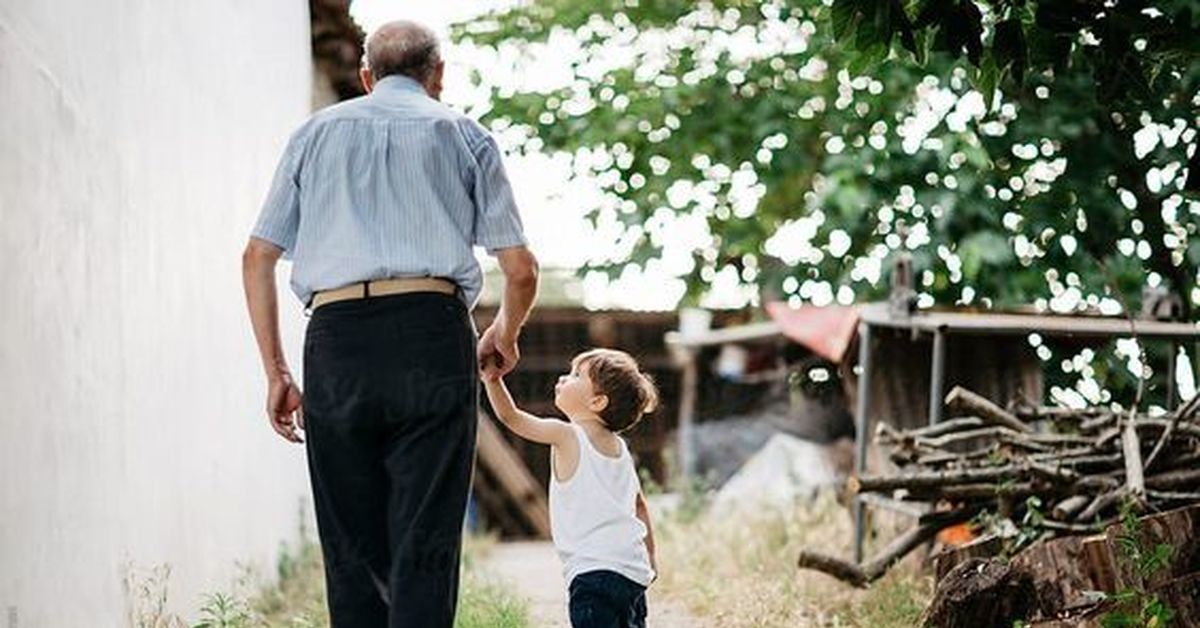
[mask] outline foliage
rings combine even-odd
[[[596,177],[608,200],[589,215],[597,225],[624,225],[612,255],[585,268],[618,275],[627,264],[661,267],[688,280],[688,300],[697,301],[721,277],[792,303],[846,302],[881,296],[888,261],[899,250],[912,252],[922,292],[920,304],[1006,305],[1033,303],[1064,313],[1085,308],[1120,309],[1111,291],[1122,290],[1136,303],[1143,283],[1168,283],[1192,302],[1200,244],[1195,238],[1200,202],[1185,198],[1182,185],[1187,153],[1195,145],[1199,72],[1192,49],[1198,39],[1141,40],[1169,21],[1173,33],[1191,27],[1191,11],[1181,2],[1167,2],[1168,18],[1115,22],[1115,13],[1077,24],[1082,0],[1048,2],[935,0],[920,3],[870,0],[738,1],[536,0],[455,26],[455,40],[491,49],[521,71],[553,54],[569,67],[570,79],[549,90],[491,83],[488,75],[474,77],[493,91],[488,122],[526,150],[570,153],[578,177]],[[672,237],[698,222],[708,235],[687,244],[672,243]],[[1133,70],[1125,42],[1139,52],[1129,88],[1113,82]],[[1009,86],[1002,99],[993,99],[993,85]],[[923,67],[895,53],[907,47]]]
[[[265,583],[245,568],[230,590],[205,594],[197,622],[188,623],[168,610],[169,565],[157,566],[149,570],[139,570],[127,565],[125,572],[126,603],[130,606],[130,624],[138,628],[252,628],[328,628],[324,576],[320,547],[301,524],[299,542],[294,545],[282,543],[274,577]],[[510,587],[486,574],[477,562],[492,541],[468,536],[464,541],[459,600],[455,628],[528,628],[529,612],[526,601],[513,594]]]
[[[1161,543],[1152,548],[1145,548],[1142,540],[1141,527],[1134,504],[1128,501],[1122,505],[1122,529],[1116,540],[1119,551],[1118,560],[1132,569],[1138,580],[1137,586],[1126,587],[1111,597],[1116,606],[1101,618],[1102,628],[1145,627],[1163,627],[1171,625],[1174,614],[1173,610],[1152,593],[1146,591],[1142,583],[1169,566],[1174,552],[1174,546]]]
[[[1018,92],[1024,88],[1027,73],[1064,72],[1071,66],[1073,48],[1086,42],[1094,46],[1090,67],[1097,98],[1113,110],[1131,114],[1159,107],[1163,93],[1171,93],[1200,57],[1200,8],[1192,0],[1122,0],[1111,2],[1088,0],[915,0],[833,0],[832,11],[835,37],[867,55],[885,54],[895,47],[903,47],[921,64],[931,49],[970,61],[985,95],[999,85]],[[1192,177],[1191,189],[1200,189],[1200,174]]]
[[[233,596],[221,593],[205,595],[205,603],[200,609],[201,621],[194,625],[193,628],[249,628],[254,617],[253,613],[246,602]]]

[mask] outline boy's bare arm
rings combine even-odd
[[[641,520],[645,526],[647,531],[645,541],[650,559],[652,569],[656,572],[656,578],[658,571],[655,552],[655,545],[654,536],[647,504],[643,493],[639,492],[637,498],[635,508],[637,518]]]
[[[570,428],[564,421],[540,418],[517,408],[501,377],[485,377],[484,382],[489,401],[498,418],[512,431],[523,438],[538,443],[559,446],[575,437]]]

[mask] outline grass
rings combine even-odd
[[[855,589],[819,573],[798,571],[794,559],[804,546],[843,556],[850,555],[852,524],[847,510],[829,493],[787,511],[717,512],[707,508],[706,498],[698,488],[683,492],[673,513],[660,513],[654,518],[661,572],[654,596],[682,604],[708,628],[791,628],[795,626],[865,628],[912,628],[932,595],[932,577],[921,572],[913,557],[894,567],[889,574],[866,590]],[[245,568],[230,591],[207,595],[197,621],[187,622],[166,612],[166,582],[170,572],[165,566],[126,579],[126,591],[133,599],[130,623],[136,628],[327,628],[320,548],[302,532],[300,544],[281,549],[274,573],[266,579]],[[513,588],[485,571],[479,564],[495,542],[491,538],[467,537],[464,548],[457,628],[530,628],[528,602],[512,594]],[[880,534],[885,543],[895,532]]]
[[[281,552],[277,577],[274,584],[264,588],[248,603],[262,623],[243,625],[295,628],[327,628],[322,567],[319,548],[313,541],[305,541],[295,553]],[[478,563],[495,541],[485,537],[468,537],[464,543],[463,564],[458,611],[454,628],[529,628],[528,609],[525,601],[512,595],[511,590],[481,568]],[[240,626],[213,624],[210,628],[242,628]]]
[[[711,625],[727,628],[764,628],[804,626],[907,628],[915,626],[932,593],[932,580],[910,561],[903,562],[868,590],[857,590],[816,572],[799,572],[794,561],[801,547],[817,548],[836,555],[850,555],[852,527],[848,513],[829,493],[787,512],[707,512],[697,517],[688,508],[680,514],[660,516],[656,529],[662,572],[657,586],[661,595],[681,601],[694,615],[711,619]]]
[[[145,572],[126,568],[125,586],[131,624],[136,628],[329,628],[325,608],[324,576],[319,546],[302,531],[300,543],[293,547],[282,545],[273,577],[265,579],[243,566],[230,591],[211,593],[205,596],[196,621],[188,622],[167,610],[167,591],[170,568],[164,565]],[[488,552],[494,541],[484,537],[468,537],[464,544],[460,596],[455,628],[530,628],[527,603],[511,593],[512,588],[497,580],[479,566],[480,559]]]

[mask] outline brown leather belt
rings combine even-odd
[[[319,291],[313,296],[310,306],[312,311],[324,305],[342,301],[415,292],[435,292],[454,296],[457,291],[456,284],[448,280],[434,277],[415,277],[413,278],[396,278],[357,283],[331,290]]]

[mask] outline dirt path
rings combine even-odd
[[[529,600],[533,628],[569,628],[566,609],[566,594],[559,561],[551,543],[547,542],[515,542],[499,544],[492,548],[482,562],[484,568],[515,587],[520,595]],[[706,623],[689,615],[681,605],[664,599],[651,586],[648,603],[648,628],[707,628]]]

